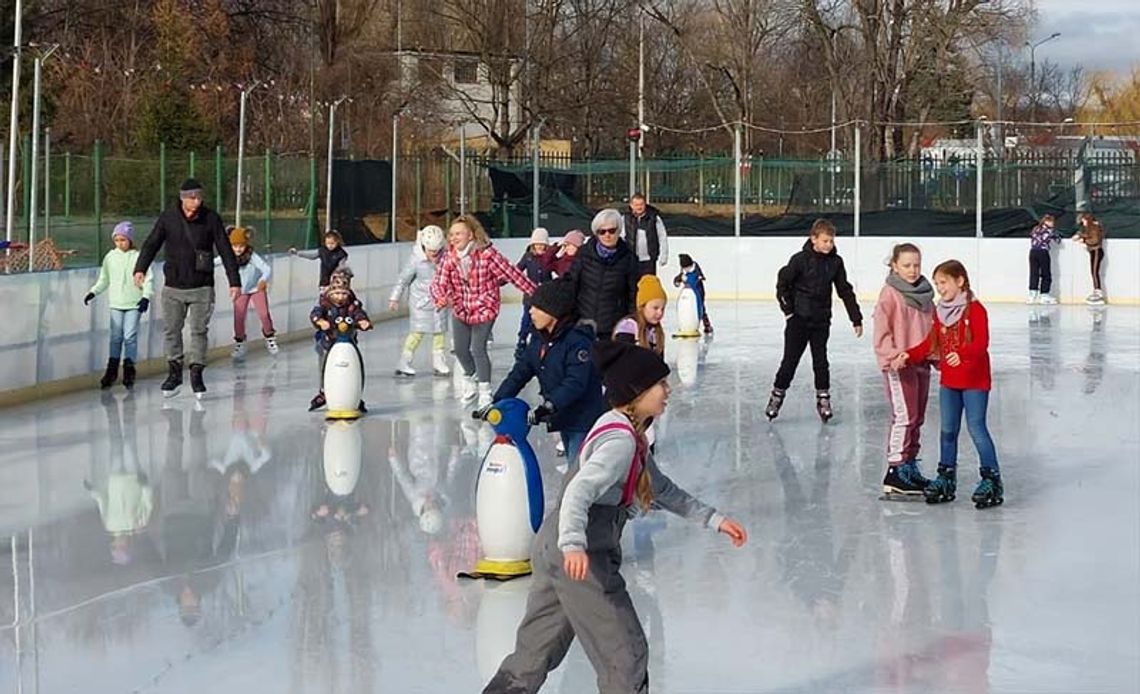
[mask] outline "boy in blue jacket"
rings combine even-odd
[[[573,461],[593,424],[608,408],[603,395],[601,379],[591,360],[591,350],[596,337],[590,327],[577,324],[576,301],[572,284],[565,280],[555,280],[541,285],[531,297],[529,312],[534,327],[522,353],[492,399],[496,402],[517,396],[532,378],[538,377],[542,402],[531,414],[532,424],[546,422],[550,433],[560,433],[568,460]]]

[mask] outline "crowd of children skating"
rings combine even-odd
[[[494,247],[477,218],[460,215],[446,231],[433,225],[419,231],[410,258],[389,298],[389,311],[408,300],[408,329],[395,370],[397,377],[416,377],[413,359],[430,334],[432,375],[451,377],[450,350],[459,372],[458,400],[481,416],[537,380],[541,401],[529,417],[558,436],[569,463],[558,503],[541,526],[532,555],[535,576],[514,652],[504,660],[485,692],[534,692],[561,661],[574,638],[579,639],[598,674],[601,692],[647,692],[646,640],[621,576],[620,539],[626,520],[653,507],[665,509],[727,535],[737,547],[748,539],[744,526],[689,495],[666,476],[654,460],[653,421],[664,413],[670,392],[663,325],[668,295],[655,273],[657,245],[647,241],[661,218],[654,216],[633,235],[617,210],[603,210],[592,220],[590,234],[573,230],[555,244],[545,229],[535,229],[522,259],[513,264]],[[921,251],[914,243],[896,244],[873,315],[873,348],[891,410],[882,498],[945,503],[956,498],[959,433],[963,414],[981,464],[972,499],[978,509],[1003,504],[1004,492],[995,446],[986,424],[991,380],[988,316],[961,261],[947,260],[923,276]],[[818,416],[826,424],[833,416],[828,355],[834,291],[840,297],[857,338],[863,335],[863,316],[835,244],[835,226],[817,219],[804,246],[777,274],[776,296],[785,321],[783,354],[765,412],[770,421],[778,417],[804,350],[811,349]],[[111,234],[114,243],[86,300],[110,290],[111,356],[101,386],[113,385],[122,364],[124,385],[134,385],[139,316],[147,311],[154,290],[149,272],[139,282],[132,224],[122,221]],[[311,313],[321,368],[342,321],[368,331],[372,323],[355,293],[341,237],[330,230],[317,250],[289,252],[321,262],[318,301]],[[245,316],[251,303],[257,311],[268,352],[278,352],[267,296],[271,267],[252,250],[249,228],[230,227],[227,234],[239,266],[240,289],[234,297],[234,359],[246,356]],[[500,288],[509,282],[525,295],[510,373],[495,387],[487,344],[501,308]],[[1059,239],[1053,215],[1046,215],[1030,234],[1030,302],[1052,303],[1050,246]],[[940,371],[940,452],[935,478],[925,478],[917,463],[933,366]],[[1082,215],[1076,239],[1088,248],[1095,289],[1088,301],[1102,303],[1103,228],[1091,215]],[[705,334],[712,333],[701,266],[683,253],[673,286],[692,289]],[[313,411],[326,404],[322,387],[309,405]]]

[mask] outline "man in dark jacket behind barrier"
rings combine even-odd
[[[609,340],[617,321],[635,311],[637,286],[640,275],[636,256],[619,237],[622,221],[620,212],[613,209],[606,209],[599,212],[592,221],[591,228],[595,236],[580,249],[568,275],[577,297],[577,311],[580,318],[593,324],[599,340]]]
[[[630,199],[629,210],[623,217],[625,239],[637,258],[640,275],[656,274],[656,265],[666,266],[668,257],[668,238],[665,225],[657,208],[648,204],[645,195],[641,193],[635,193]]]
[[[169,373],[161,388],[165,397],[173,397],[181,386],[184,358],[188,357],[192,390],[200,399],[206,391],[202,375],[206,360],[209,322],[215,306],[213,252],[220,256],[229,283],[231,300],[237,299],[241,284],[237,259],[230,244],[221,217],[202,203],[202,186],[195,179],[187,179],[180,188],[180,202],[162,212],[142,247],[135,269],[135,281],[140,287],[148,269],[160,250],[165,247],[164,284],[161,301],[166,353]],[[182,330],[188,319],[190,327],[190,344],[184,355]]]

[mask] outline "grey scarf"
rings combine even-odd
[[[924,313],[928,313],[934,310],[933,298],[934,294],[933,288],[925,277],[920,276],[917,282],[913,284],[906,281],[893,271],[888,274],[886,283],[901,293],[907,305]]]
[[[940,301],[937,305],[937,313],[939,320],[943,326],[950,327],[956,324],[964,315],[969,303],[967,293],[963,290],[953,301]]]

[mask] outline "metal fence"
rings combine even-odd
[[[951,155],[890,162],[870,162],[844,158],[777,158],[718,155],[639,159],[631,176],[629,159],[585,160],[546,155],[538,158],[538,177],[543,190],[558,189],[585,208],[617,207],[628,200],[631,184],[654,202],[691,215],[730,218],[758,215],[850,213],[856,214],[898,209],[979,214],[986,209],[1028,207],[1071,191],[1080,166],[1076,152],[1007,152],[999,158],[987,152],[978,182],[978,153],[966,151]],[[48,239],[62,252],[60,264],[73,267],[96,264],[110,246],[109,231],[118,220],[131,219],[139,229],[149,228],[162,208],[174,202],[181,179],[195,176],[206,186],[208,203],[233,223],[238,182],[238,160],[220,148],[207,152],[168,152],[164,146],[150,158],[116,156],[97,143],[91,153],[52,153],[42,157],[36,239]],[[396,216],[382,209],[376,240],[407,239],[426,223],[446,224],[461,211],[485,214],[492,220],[492,231],[503,236],[530,232],[497,222],[507,218],[505,200],[496,200],[489,169],[512,172],[529,192],[534,174],[534,159],[492,160],[469,156],[462,162],[448,152],[437,151],[399,158],[395,183]],[[242,223],[256,227],[254,242],[258,250],[275,251],[315,245],[325,214],[324,161],[302,155],[266,152],[246,157],[242,171]],[[1094,205],[1121,200],[1140,200],[1140,161],[1133,150],[1092,152],[1084,161],[1089,196]],[[27,241],[30,233],[30,139],[19,153],[14,241]],[[514,206],[542,204],[515,197]]]

